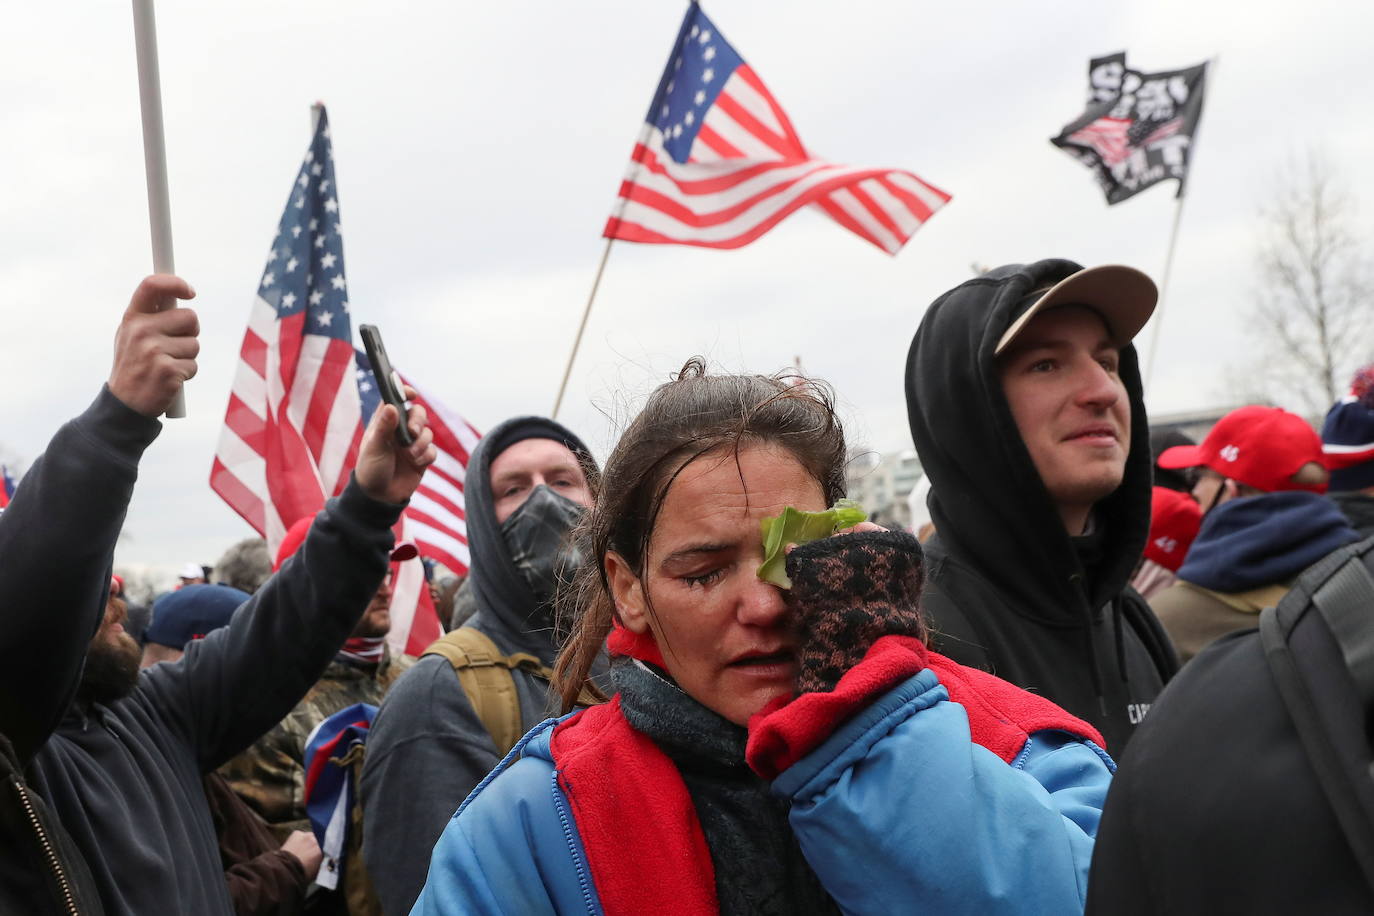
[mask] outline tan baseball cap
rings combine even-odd
[[[999,340],[994,354],[1000,355],[1035,316],[1045,310],[1060,306],[1075,305],[1092,308],[1102,316],[1115,343],[1122,348],[1129,343],[1148,321],[1157,303],[1158,291],[1154,282],[1142,271],[1122,265],[1103,265],[1082,270],[1070,275],[1045,291],[1023,314],[1016,319]]]

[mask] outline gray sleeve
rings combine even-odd
[[[143,693],[173,727],[178,728],[193,746],[202,771],[213,769],[251,744],[289,714],[323,672],[358,621],[384,577],[393,540],[392,527],[404,507],[371,500],[354,481],[317,516],[300,550],[248,601],[236,611],[230,625],[192,643],[182,661],[146,668],[142,676]]]
[[[161,424],[128,408],[105,388],[83,414],[62,426],[24,478],[7,509],[0,515],[0,667],[0,727],[24,762],[32,758],[61,719],[77,688],[89,642],[104,613],[114,547],[125,517],[143,450],[157,437]]]
[[[494,743],[478,718],[449,662],[441,657],[425,657],[393,684],[371,727],[360,788],[363,817],[363,856],[384,911],[389,916],[408,914],[425,883],[433,848],[460,803],[501,760]]]

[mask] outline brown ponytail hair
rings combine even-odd
[[[708,375],[703,359],[693,358],[668,382],[657,388],[625,431],[607,461],[595,493],[595,504],[573,535],[587,559],[570,587],[560,594],[558,616],[571,633],[555,664],[553,683],[565,713],[575,705],[585,688],[600,696],[589,680],[589,672],[612,629],[615,609],[603,562],[609,550],[620,554],[642,582],[650,538],[667,491],[677,474],[697,457],[719,449],[765,444],[783,447],[818,481],[829,504],[844,496],[845,440],[829,388],[824,383],[794,375]]]

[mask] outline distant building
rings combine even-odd
[[[1150,414],[1150,427],[1152,432],[1163,429],[1171,429],[1182,433],[1197,442],[1201,442],[1217,421],[1236,407],[1221,407],[1207,409],[1176,412],[1165,414]]]
[[[848,497],[857,501],[869,512],[870,520],[886,527],[909,528],[912,520],[907,498],[923,473],[915,449],[881,454],[870,451],[852,450],[846,466],[846,477]]]

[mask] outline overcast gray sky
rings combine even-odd
[[[853,442],[885,451],[909,446],[901,377],[906,348],[928,302],[970,275],[970,266],[1064,256],[1089,264],[1121,261],[1160,278],[1174,203],[1171,183],[1109,209],[1089,172],[1047,142],[1083,105],[1088,58],[1125,49],[1134,68],[1170,70],[1219,56],[1203,118],[1149,407],[1158,413],[1226,402],[1225,364],[1244,354],[1257,213],[1283,162],[1311,147],[1329,157],[1369,216],[1374,137],[1366,56],[1374,9],[1368,2],[1111,2],[908,4],[882,0],[721,1],[704,8],[783,105],[809,149],[836,161],[910,169],[954,196],[894,259],[809,210],[796,214],[750,247],[732,252],[616,244],[561,416],[604,456],[639,399],[693,353],[733,370],[777,371],[796,356],[838,389]],[[255,284],[308,138],[310,102],[325,100],[331,119],[353,320],[381,324],[394,362],[482,430],[515,413],[548,413],[602,246],[599,233],[684,9],[683,2],[484,3],[241,0],[230,5],[161,0],[158,15],[177,268],[200,292],[201,372],[187,390],[189,419],[169,422],[145,459],[117,562],[173,569],[188,561],[209,563],[250,529],[208,489],[207,477]],[[112,334],[133,285],[151,269],[130,5],[110,4],[9,4],[0,61],[0,93],[5,105],[0,281],[4,313],[0,454],[31,462],[60,422],[83,409],[107,374]]]

